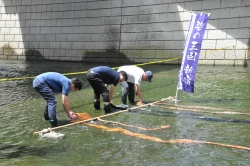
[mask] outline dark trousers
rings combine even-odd
[[[90,69],[86,75],[86,77],[88,81],[92,87],[94,91],[94,99],[96,100],[100,100],[100,95],[102,95],[103,101],[104,102],[110,102],[109,95],[109,91],[106,87],[105,84],[98,74],[96,74],[92,71]]]
[[[44,99],[46,100],[46,104],[45,111],[49,112],[48,113],[49,118],[51,119],[55,119],[56,117],[56,107],[57,101],[54,95],[54,93],[50,87],[45,83],[36,78],[35,78],[33,82],[33,86],[37,92],[39,92]]]
[[[127,96],[128,98],[130,103],[133,103],[134,102],[135,94],[134,85],[135,87],[134,83],[126,82],[128,81],[124,81],[120,83],[122,88],[122,103],[125,104],[126,104],[127,100]]]

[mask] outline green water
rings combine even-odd
[[[49,166],[62,165],[71,166],[113,165],[154,166],[169,165],[173,166],[200,165],[250,165],[250,151],[214,145],[202,144],[180,144],[160,143],[126,135],[120,132],[111,132],[100,129],[79,124],[64,128],[56,131],[67,135],[62,139],[42,139],[37,135],[32,135],[35,132],[51,126],[43,120],[44,99],[32,88],[32,79],[22,79],[24,80],[4,81],[0,82],[0,91],[1,95],[0,106],[0,151],[0,165],[12,165],[23,166],[44,165]],[[175,110],[168,108],[176,106],[174,101],[169,101],[161,105],[138,109],[133,113],[122,113],[104,118],[105,119],[147,128],[153,128],[170,125],[169,129],[150,131],[146,131],[103,122],[99,123],[110,128],[121,127],[131,132],[143,134],[166,140],[181,139],[188,139],[238,145],[250,147],[250,120],[248,115],[217,114],[200,112],[190,112],[190,109],[182,110]],[[195,106],[200,108],[211,107],[205,111],[213,112],[226,110],[233,112],[250,113],[250,68],[223,66],[198,66],[195,84],[195,94],[178,91],[178,105]],[[112,64],[92,64],[57,62],[29,62],[0,60],[0,78],[13,78],[32,77],[43,72],[52,71],[63,73],[81,72],[98,65],[107,65],[111,67],[120,66]],[[145,70],[153,70],[154,76],[152,83],[142,82],[141,87],[144,98],[147,102],[152,102],[176,95],[177,76],[180,66],[170,65],[149,65],[141,67]],[[79,77],[85,82],[82,91],[70,93],[69,98],[73,112],[85,112],[94,117],[103,115],[104,111],[93,111],[93,91],[85,78],[85,74],[68,75],[68,77]],[[57,114],[60,125],[68,124],[69,120],[61,104],[61,95],[57,93]],[[113,100],[114,104],[120,104],[121,89],[118,84]]]

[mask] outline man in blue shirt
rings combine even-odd
[[[128,77],[127,78],[127,73],[123,71],[118,72],[109,67],[105,66],[99,66],[97,67],[96,67],[89,69],[87,75],[86,73],[86,77],[88,81],[92,87],[94,91],[94,109],[96,110],[100,110],[100,95],[102,95],[104,106],[105,114],[111,113],[111,108],[110,104],[112,101],[113,93],[116,85],[120,82],[126,81]],[[107,85],[111,85],[110,84],[112,85],[109,92],[108,88],[107,90]]]
[[[44,116],[45,120],[49,120],[52,127],[56,127],[58,126],[57,122],[56,113],[56,104],[57,102],[55,97],[53,92],[62,93],[62,103],[65,111],[69,118],[74,119],[78,118],[77,117],[73,111],[71,110],[68,95],[70,91],[74,91],[81,90],[82,86],[82,82],[80,79],[76,78],[69,79],[61,74],[56,72],[47,72],[36,76],[36,77],[33,81],[33,86],[37,92],[39,92],[41,95],[46,101],[46,105],[44,113]]]

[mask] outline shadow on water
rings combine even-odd
[[[209,103],[207,102],[213,103],[226,102],[230,102],[234,101],[232,102],[238,101],[242,101],[242,99],[230,98],[226,98],[228,99],[217,99],[205,100],[199,99],[193,100],[193,102],[198,103]]]
[[[0,143],[0,149],[1,153],[0,155],[0,159],[8,159],[17,158],[29,155],[34,156],[46,156],[49,151],[50,147],[51,148],[50,146],[48,150],[48,148],[44,147],[40,148],[27,146],[13,145],[9,145],[5,143]]]

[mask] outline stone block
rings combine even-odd
[[[69,18],[67,19],[70,19],[74,18],[74,11],[64,11],[63,14],[63,18],[65,19]]]
[[[62,32],[62,27],[51,27],[51,34],[61,34]]]
[[[42,49],[50,48],[50,43],[48,42],[39,42],[39,48],[44,48]]]
[[[71,41],[78,42],[79,41],[78,36],[78,34],[67,34],[66,37],[67,35],[67,40],[65,41]]]
[[[50,34],[51,27],[41,27],[41,29],[40,33],[43,34]]]
[[[20,28],[10,28],[10,34],[16,35],[20,34]]]
[[[53,12],[52,19],[59,19],[63,19],[63,12]],[[55,20],[53,20],[53,21],[54,21]]]
[[[156,49],[164,49],[165,47],[165,42],[163,41],[150,41],[149,44],[149,48]]]
[[[225,57],[225,50],[220,50],[216,51],[212,50],[210,51],[206,51],[206,56],[205,56],[207,60],[212,59],[224,59]]]
[[[14,41],[15,42],[9,42],[9,47],[13,48],[14,49],[18,49],[19,47],[19,43]]]
[[[29,48],[36,49],[40,48],[39,47],[39,42],[30,41],[29,44]]]
[[[80,62],[84,59],[82,57],[78,57],[77,56],[73,57],[70,57],[70,61],[75,61]]]
[[[31,19],[38,20],[40,20],[42,16],[42,14],[40,13],[31,13]]]
[[[114,17],[104,17],[104,24],[113,25],[117,24],[120,25],[121,19],[121,17],[120,16],[116,16]]]
[[[250,30],[249,32],[248,28],[238,28],[236,29],[228,29],[227,38],[228,39],[234,38],[239,39],[244,39],[249,38]]]
[[[241,1],[229,0],[224,0],[222,1],[221,2],[221,8],[222,8],[237,7],[241,5]]]
[[[141,50],[128,50],[127,53],[127,57],[132,58],[140,58],[142,54]]]
[[[62,33],[65,34],[72,34],[74,29],[72,28],[74,27],[62,27]]]
[[[1,35],[9,35],[10,33],[10,28],[1,28]]]
[[[185,41],[185,38],[184,31],[177,31],[173,33],[173,40],[176,40]]]
[[[61,48],[61,43],[59,42],[50,42],[50,48],[57,49]]]
[[[238,17],[249,17],[250,15],[250,6],[243,6],[245,7],[240,7],[230,8],[230,13],[229,17],[231,18]]]
[[[31,27],[30,30],[30,34],[40,34],[40,27]],[[20,30],[19,27],[18,30]]]
[[[63,41],[67,41],[67,35],[65,34],[56,34],[56,41],[60,41],[59,42]]]
[[[37,34],[39,35],[35,35],[35,41],[39,41],[37,42],[41,41],[44,42],[45,40],[45,35],[41,35]]]
[[[236,39],[230,39],[228,40],[217,40],[216,49],[227,48],[231,48],[236,45]]]
[[[22,5],[27,6],[28,5],[32,5],[31,0],[22,0]]]
[[[83,49],[84,47],[84,43],[82,42],[73,42],[72,45],[72,49]],[[91,44],[90,43],[90,45],[91,45]]]
[[[4,42],[4,35],[0,35],[0,40],[2,45],[2,42]]]
[[[72,49],[72,42],[61,42],[61,48],[64,49]]]
[[[202,49],[215,49],[216,47],[216,40],[203,40],[202,45]]]
[[[221,1],[222,0],[210,0],[208,1],[202,1],[202,9],[215,9],[220,7]]]
[[[233,46],[235,46],[235,49],[245,49],[245,50],[250,48],[248,48],[249,46],[248,47],[249,43],[248,45],[249,39],[240,39],[242,40],[237,40],[236,43],[237,44]]]
[[[25,27],[34,27],[36,23],[35,20],[26,20],[25,23]]]
[[[185,9],[191,11],[192,10],[197,11],[201,11],[202,7],[202,2],[204,1],[192,1],[188,2],[185,2]]]
[[[34,41],[34,35],[23,35],[23,40],[26,41]]]
[[[47,25],[46,24],[46,20],[36,20],[35,23],[36,23],[36,27],[39,27]]]
[[[215,65],[215,60],[202,60],[202,59],[198,61],[198,64],[201,65]]]
[[[218,29],[234,28],[238,28],[240,18],[229,18],[227,19],[220,19],[219,22]]]
[[[241,28],[246,27],[246,28],[250,27],[250,17],[244,17],[239,19],[239,24],[238,28]]]
[[[155,58],[155,50],[142,50],[141,53],[141,57],[144,58]]]

